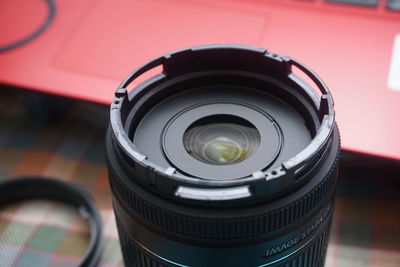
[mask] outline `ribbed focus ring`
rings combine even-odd
[[[300,255],[296,256],[285,263],[276,265],[276,266],[289,267],[302,267],[306,266],[319,267],[323,267],[324,265],[325,259],[328,243],[331,223],[329,222],[325,227],[319,234],[311,243],[308,247],[303,250]]]
[[[324,267],[325,257],[327,249],[331,222],[329,222],[306,248],[302,250],[301,254],[288,259],[286,262],[282,262],[270,266],[293,267],[302,267],[306,266],[319,267]],[[173,265],[160,260],[156,258],[137,246],[123,226],[119,221],[117,217],[116,219],[117,225],[123,253],[124,253],[124,258],[125,266],[130,267],[172,267]]]
[[[305,216],[319,204],[330,197],[336,181],[336,173],[337,169],[339,152],[338,153],[335,162],[321,183],[314,188],[311,192],[286,207],[265,214],[261,214],[257,216],[231,219],[222,219],[204,218],[189,216],[167,210],[145,200],[140,197],[127,187],[115,173],[107,157],[107,162],[109,166],[109,178],[112,190],[119,200],[124,202],[130,208],[129,212],[141,217],[148,222],[167,231],[193,237],[216,239],[226,239],[250,237],[271,232],[277,230],[297,221]]]
[[[118,233],[122,248],[124,248],[122,251],[124,257],[125,265],[127,267],[133,266],[136,267],[148,266],[153,267],[165,267],[170,266],[161,263],[148,254],[144,252],[136,246],[131,238],[129,238],[129,235],[125,229],[116,217]]]
[[[124,261],[126,267],[170,267],[173,265],[169,265],[162,263],[158,260],[141,249],[135,245],[134,241],[130,238],[128,233],[118,219],[116,216],[116,220],[119,237],[122,248],[122,250]]]

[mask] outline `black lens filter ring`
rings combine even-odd
[[[90,239],[88,248],[79,266],[82,267],[94,267],[98,265],[101,255],[103,247],[102,224],[99,212],[94,203],[86,192],[77,186],[63,181],[52,178],[43,178],[31,176],[19,177],[7,180],[0,183],[0,208],[10,204],[26,200],[35,199],[41,199],[57,201],[71,205],[77,208],[81,216],[88,220],[90,227]]]
[[[271,196],[298,186],[308,178],[310,173],[315,172],[323,161],[332,143],[333,133],[336,126],[334,120],[333,100],[328,88],[320,78],[311,70],[294,59],[277,55],[262,48],[243,45],[229,45],[207,45],[189,48],[170,53],[155,59],[139,68],[131,74],[120,84],[110,109],[110,119],[114,142],[120,152],[126,160],[127,169],[131,169],[135,177],[148,177],[142,181],[149,186],[168,195],[174,195],[183,198],[195,199],[200,195],[207,194],[204,190],[199,193],[198,188],[210,188],[210,196],[214,194],[213,190],[225,190],[216,194],[227,196],[224,200],[239,198],[257,198],[259,194],[263,196]],[[275,168],[255,169],[247,176],[240,179],[222,180],[200,179],[196,177],[179,173],[173,166],[165,168],[150,161],[133,143],[130,136],[128,113],[133,110],[158,90],[157,86],[168,86],[181,77],[191,77],[205,72],[203,79],[207,79],[207,73],[214,71],[224,71],[226,70],[240,74],[245,73],[279,88],[280,93],[304,100],[300,109],[305,109],[315,121],[310,123],[314,135],[307,147]],[[144,73],[158,66],[163,66],[163,72],[136,86],[134,91],[128,92],[127,88],[133,81]],[[318,92],[292,72],[294,68],[300,70],[314,82]]]

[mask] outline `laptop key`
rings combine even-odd
[[[400,0],[387,0],[387,1],[386,5],[387,9],[398,11],[400,11]]]
[[[326,0],[324,1],[335,3],[339,3],[355,5],[364,6],[372,7],[376,7],[378,4],[379,0]]]

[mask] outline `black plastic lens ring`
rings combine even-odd
[[[76,207],[81,215],[88,220],[90,227],[90,240],[88,248],[81,262],[78,266],[81,267],[96,267],[100,259],[103,247],[102,224],[99,212],[94,203],[86,192],[77,186],[54,178],[43,178],[28,176],[30,177],[23,177],[13,178],[0,183],[0,207],[2,207],[20,201],[32,199],[45,199],[59,201]]]
[[[176,51],[157,58],[142,66],[128,76],[120,85],[116,92],[110,111],[111,129],[115,137],[115,142],[126,158],[137,172],[147,172],[150,168],[154,174],[152,179],[147,179],[145,183],[160,184],[167,180],[172,186],[158,188],[162,190],[183,186],[204,187],[229,187],[241,189],[243,185],[252,187],[263,188],[263,190],[251,191],[255,194],[260,191],[265,195],[271,195],[294,187],[304,180],[305,174],[316,170],[326,154],[330,147],[335,126],[334,119],[334,105],[332,95],[323,81],[310,69],[292,58],[279,56],[262,48],[243,45],[228,44],[224,45],[205,45]],[[164,86],[169,86],[185,75],[185,79],[208,80],[208,64],[214,65],[213,69],[221,74],[226,68],[220,64],[226,64],[229,74],[240,76],[244,71],[254,79],[277,88],[283,92],[290,92],[294,98],[300,97],[304,100],[304,109],[309,109],[305,113],[313,114],[313,122],[308,125],[312,134],[312,139],[304,149],[290,158],[284,160],[279,166],[272,168],[255,168],[246,176],[240,175],[242,179],[223,179],[219,180],[211,179],[200,179],[186,175],[180,175],[174,167],[165,168],[153,162],[135,146],[129,135],[129,124],[132,119],[123,114],[134,107],[139,99],[147,91],[155,92],[158,85],[165,82]],[[147,71],[162,65],[163,71],[142,84],[138,85],[134,91],[128,92],[127,87],[138,77]],[[313,81],[317,90],[315,90],[294,73],[295,68],[302,72]],[[208,53],[218,53],[226,58],[232,57],[230,61],[224,62],[219,61],[213,62],[211,57],[204,56]],[[211,61],[203,65],[192,64],[196,61],[202,62],[203,57]],[[179,195],[179,192],[165,192],[169,194]],[[251,66],[246,61],[252,61]],[[286,84],[279,80],[286,80]],[[269,73],[267,77],[263,72]],[[183,164],[183,160],[178,162]]]

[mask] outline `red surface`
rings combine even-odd
[[[386,11],[382,3],[378,9],[364,8],[324,3],[320,0],[312,2],[297,0],[222,0],[218,1],[170,0],[122,0],[116,1],[96,0],[57,1],[57,16],[50,28],[37,39],[17,49],[0,54],[0,82],[23,87],[102,103],[109,103],[118,84],[128,73],[141,64],[163,53],[191,45],[206,43],[245,43],[263,46],[275,52],[295,57],[315,70],[330,87],[336,103],[337,119],[341,132],[343,147],[351,150],[400,159],[400,93],[387,88],[386,83],[394,36],[400,33],[400,13]],[[46,12],[43,1],[7,0],[0,3],[0,44],[17,38],[32,30],[44,19]],[[22,12],[23,20],[11,16]]]
[[[0,3],[0,29],[2,29],[0,37],[0,46],[14,42],[19,40],[30,34],[36,30],[42,23],[46,16],[46,6],[43,0],[32,0],[28,1],[24,0],[2,0]],[[22,5],[25,8],[21,8]]]

